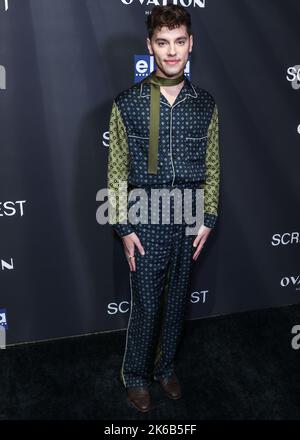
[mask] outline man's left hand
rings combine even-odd
[[[195,239],[193,243],[193,246],[196,248],[192,258],[194,259],[192,260],[197,260],[198,256],[204,245],[210,232],[211,232],[212,228],[207,227],[202,224]]]

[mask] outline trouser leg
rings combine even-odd
[[[154,376],[162,378],[170,377],[174,371],[174,360],[178,346],[182,333],[183,326],[187,309],[191,270],[192,266],[193,242],[196,236],[186,236],[184,233],[184,226],[180,225],[176,225],[178,228],[174,235],[174,247],[171,256],[164,296],[165,299],[164,304],[162,324],[159,342],[157,347],[154,371]]]
[[[130,272],[131,302],[131,308],[126,337],[126,344],[121,373],[121,377],[125,387],[143,386],[151,383],[155,354],[155,350],[159,333],[160,323],[161,302],[167,266],[170,256],[172,241],[171,225],[144,225],[140,224],[137,228],[137,232],[145,251],[145,256],[140,255],[139,251],[135,248],[136,271]]]

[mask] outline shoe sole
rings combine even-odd
[[[154,409],[155,409],[155,405],[152,404],[149,408],[145,409],[144,410],[134,404],[134,402],[133,402],[128,398],[127,397],[127,402],[129,405],[131,407],[135,409],[140,412],[145,413],[150,411]]]
[[[183,397],[181,396],[183,395],[175,396],[177,397],[173,396],[170,395],[164,391],[165,395],[170,399],[173,400],[177,400]]]

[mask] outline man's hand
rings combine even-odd
[[[197,260],[198,256],[206,241],[208,236],[212,229],[212,228],[207,227],[202,224],[194,241],[193,244],[194,247],[197,247],[193,255],[193,260]]]
[[[134,253],[135,253],[135,246],[137,247],[141,255],[144,255],[145,253],[144,249],[140,241],[140,240],[135,232],[133,232],[129,234],[122,237],[125,255],[129,265],[130,271],[136,271],[136,265]]]

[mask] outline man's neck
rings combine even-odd
[[[182,82],[174,86],[169,86],[165,87],[161,86],[161,91],[170,96],[177,96],[177,95],[183,87],[184,85],[184,81],[182,81]]]
[[[164,94],[165,94],[169,96],[177,96],[177,95],[180,91],[184,85],[184,81],[185,83],[184,79],[182,82],[173,86],[160,86],[162,92],[163,90]],[[180,77],[184,73],[183,71],[179,72],[175,77],[175,75],[171,77],[166,76],[165,74],[158,69],[156,69],[156,75],[160,77],[174,79]]]

